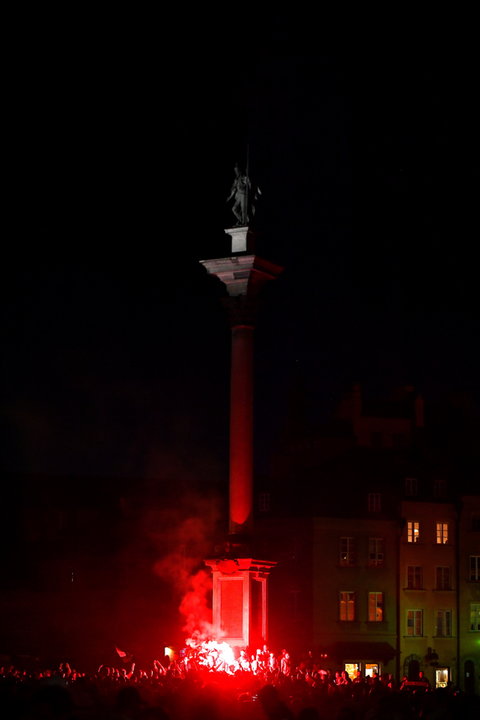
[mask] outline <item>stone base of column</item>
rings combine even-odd
[[[213,600],[212,604],[213,624],[218,639],[234,647],[241,648],[249,647],[254,648],[260,647],[267,642],[268,635],[267,616],[268,588],[268,575],[276,563],[244,557],[225,556],[227,557],[206,559],[204,563],[211,568],[213,583]]]

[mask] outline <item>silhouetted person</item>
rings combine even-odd
[[[270,685],[266,685],[258,693],[259,700],[266,715],[269,720],[294,720],[294,716],[287,706],[283,703],[279,697],[276,688]]]

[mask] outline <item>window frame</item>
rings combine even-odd
[[[383,591],[368,591],[368,622],[377,623],[383,622],[385,618],[384,619],[385,600]],[[380,617],[377,617],[377,614],[380,610]],[[378,598],[381,598],[379,603]],[[371,600],[375,601],[372,604]]]
[[[383,567],[385,562],[385,539],[382,537],[373,536],[369,536],[368,541],[368,567]]]
[[[453,614],[451,609],[444,609],[440,608],[435,610],[435,637],[439,637],[446,638],[452,637],[453,629]],[[439,628],[445,628],[445,632],[439,632]],[[439,618],[442,618],[440,622],[439,624]]]
[[[356,619],[356,592],[351,590],[349,591],[343,590],[345,591],[339,591],[339,622],[354,622]],[[352,617],[349,617],[351,613]]]
[[[423,637],[423,609],[414,608],[410,608],[406,610],[406,618],[407,622],[406,629],[406,637]],[[417,621],[418,617],[420,621],[420,632],[414,632],[417,628]],[[413,624],[409,625],[409,616],[412,612],[412,623]],[[408,632],[410,627],[412,628],[412,632]]]
[[[480,582],[480,555],[475,555],[471,554],[469,557],[469,573],[468,577],[470,582]]]
[[[435,478],[433,482],[433,494],[434,498],[441,499],[445,498],[447,495],[447,482],[446,478]]]
[[[351,536],[340,536],[339,541],[339,565],[342,567],[354,567],[356,564],[356,544],[355,537]],[[345,542],[345,549],[342,547]]]
[[[407,521],[407,542],[410,544],[416,544],[420,542],[420,521]]]
[[[448,566],[436,566],[435,571],[435,589],[440,591],[443,590],[452,590],[452,577],[451,568]]]
[[[405,494],[410,497],[414,497],[418,496],[418,479],[415,477],[405,477]]]
[[[423,590],[423,566],[419,565],[407,565],[407,578],[406,589],[411,590]]]
[[[435,543],[438,545],[444,545],[448,544],[449,540],[449,525],[448,521],[436,521],[436,533],[435,537],[436,539]]]
[[[470,632],[476,632],[480,633],[480,602],[470,602]]]

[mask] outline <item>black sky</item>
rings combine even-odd
[[[270,26],[275,49],[238,51],[239,31],[203,48],[199,37],[166,54],[133,53],[129,46],[93,55],[43,48],[37,58],[17,59],[10,113],[12,129],[8,147],[12,158],[2,269],[3,302],[2,417],[5,468],[15,471],[137,476],[157,472],[156,458],[186,445],[196,453],[226,458],[228,332],[215,285],[206,276],[197,260],[228,251],[223,229],[230,219],[224,203],[237,159],[242,163],[248,137],[252,172],[263,189],[263,206],[259,207],[260,252],[286,268],[281,278],[266,293],[257,331],[259,432],[267,443],[286,408],[288,392],[301,378],[319,417],[327,416],[345,385],[358,379],[375,389],[394,383],[413,383],[432,396],[453,389],[472,391],[478,399],[479,331],[474,253],[477,231],[475,184],[478,180],[478,115],[467,69],[444,58],[394,56],[370,63],[344,54],[299,54],[277,51],[286,31]]]

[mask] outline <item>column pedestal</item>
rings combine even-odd
[[[267,614],[268,601],[267,592],[267,579],[271,569],[277,563],[266,561],[259,561],[252,558],[234,558],[225,557],[206,559],[205,563],[212,569],[213,593],[213,625],[218,638],[234,647],[242,648],[249,647],[260,647],[267,642],[268,633]]]

